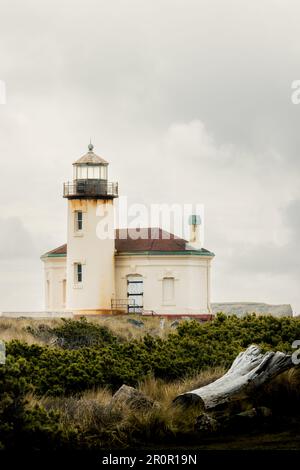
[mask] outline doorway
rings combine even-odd
[[[128,313],[142,313],[143,307],[143,295],[144,291],[143,286],[143,278],[137,275],[135,276],[127,276],[127,286],[128,308]]]

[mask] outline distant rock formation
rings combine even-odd
[[[228,315],[236,315],[240,317],[244,316],[250,313],[255,313],[259,315],[272,315],[278,317],[293,316],[292,306],[288,304],[277,305],[273,305],[262,303],[257,303],[253,302],[247,303],[240,303],[238,302],[228,303],[211,303],[212,313],[215,314],[221,312]]]

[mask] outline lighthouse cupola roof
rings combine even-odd
[[[94,147],[91,142],[88,146],[88,152],[73,163],[73,181],[71,182],[64,183],[64,197],[76,199],[84,198],[109,199],[118,197],[118,183],[108,182],[108,162],[104,159],[94,153]]]
[[[75,165],[108,165],[108,163],[106,160],[99,156],[94,153],[94,147],[92,143],[90,142],[88,146],[88,152],[81,157],[72,164]]]

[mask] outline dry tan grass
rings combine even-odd
[[[169,383],[153,378],[148,378],[139,385],[138,390],[157,403],[153,408],[141,409],[132,409],[126,404],[116,407],[111,406],[112,394],[106,389],[91,390],[83,393],[81,397],[45,397],[38,399],[32,395],[28,395],[28,406],[42,405],[46,410],[59,412],[61,426],[66,429],[76,427],[81,432],[93,435],[109,437],[110,442],[120,445],[132,442],[138,437],[146,442],[151,440],[158,441],[166,437],[171,439],[178,434],[188,434],[193,433],[196,418],[201,412],[201,404],[185,409],[178,405],[173,405],[173,400],[178,394],[206,384],[215,380],[224,373],[223,369],[219,368],[200,372],[194,377],[179,381]]]
[[[87,317],[88,321],[99,325],[106,326],[115,334],[127,340],[136,339],[141,338],[147,334],[158,337],[165,338],[168,334],[175,330],[171,327],[172,321],[166,319],[162,328],[162,326],[159,318],[147,317],[140,317],[132,315],[127,315],[125,316],[114,316],[106,317],[102,316],[90,318]],[[45,341],[36,337],[27,331],[25,329],[29,326],[35,329],[39,327],[39,325],[45,325],[53,327],[63,324],[61,319],[29,319],[22,318],[16,319],[0,318],[0,340],[9,341],[15,339],[26,342],[29,344],[45,344]],[[142,320],[144,324],[142,328],[136,326],[127,321],[130,319]]]
[[[172,402],[174,398],[180,394],[203,386],[216,380],[225,373],[225,369],[221,367],[201,371],[192,377],[188,377],[174,382],[165,382],[162,380],[150,377],[141,382],[138,389],[147,396],[163,405],[167,405]]]
[[[149,439],[159,439],[165,436],[173,436],[179,433],[187,433],[192,432],[196,417],[200,411],[196,406],[184,411],[179,405],[173,405],[173,399],[179,394],[210,382],[214,380],[224,373],[223,369],[210,369],[212,370],[199,372],[196,376],[171,383],[165,382],[151,377],[140,383],[138,390],[156,402],[158,406],[145,410],[132,410],[127,404],[117,409],[112,408],[110,404],[112,395],[107,389],[91,390],[84,393],[79,397],[49,397],[37,398],[33,395],[27,395],[28,407],[32,408],[36,405],[42,406],[49,411],[59,412],[61,426],[66,430],[71,427],[76,427],[79,431],[84,432],[91,436],[97,435],[97,439],[103,435],[103,443],[109,434],[109,442],[120,445],[128,443],[128,434],[134,442],[135,436],[144,436],[145,442]],[[164,338],[168,333],[177,331],[171,327],[172,321],[164,320],[163,328],[159,318],[146,317],[142,318],[133,316],[120,316],[91,318],[87,321],[108,327],[113,333],[126,339],[136,339],[141,338],[146,334]],[[61,324],[63,320],[57,319],[46,320],[42,319],[2,319],[0,321],[0,338],[6,340],[17,339],[25,341],[30,344],[34,343],[43,344],[42,340],[35,337],[25,329],[29,326],[36,330],[40,325],[57,326]],[[143,320],[144,325],[141,329],[127,321],[131,318]]]
[[[196,419],[203,410],[200,402],[192,407],[187,408],[183,408],[179,404],[175,405],[173,401],[177,395],[205,385],[212,382],[224,374],[225,370],[222,368],[209,369],[211,370],[202,371],[192,377],[173,382],[168,382],[150,377],[140,383],[138,390],[156,402],[159,406],[149,410],[135,412],[131,410],[127,411],[123,416],[125,429],[133,430],[134,435],[144,436],[144,440],[151,439],[160,442],[160,439],[171,438],[179,434],[186,435],[193,433]]]
[[[27,331],[26,330],[27,327],[30,326],[34,328],[38,327],[38,325],[45,324],[53,326],[55,325],[57,321],[56,319],[50,320],[45,320],[41,319],[37,320],[31,319],[22,319],[24,318],[16,319],[0,318],[0,339],[4,341],[18,340],[26,342],[29,344],[45,344],[41,339],[37,338]]]
[[[262,390],[264,394],[265,401],[270,403],[270,407],[281,407],[283,402],[285,405],[285,407],[289,407],[298,406],[300,395],[300,367],[294,367],[282,373],[270,381],[265,384]]]
[[[164,320],[163,326],[160,319],[156,317],[142,317],[135,315],[126,315],[120,316],[113,316],[107,317],[99,316],[99,318],[92,318],[87,320],[103,326],[106,326],[115,334],[128,340],[141,338],[147,334],[159,337],[164,338],[175,329],[171,328],[172,320]],[[137,327],[129,322],[129,319],[140,320],[144,323],[144,327]]]

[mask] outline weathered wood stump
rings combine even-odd
[[[206,410],[213,409],[220,405],[245,398],[257,388],[264,384],[279,374],[293,367],[291,356],[280,352],[269,352],[262,354],[260,348],[252,344],[246,351],[240,353],[236,358],[227,372],[222,377],[211,383],[198,389],[187,392],[176,397],[175,402],[185,404],[202,401],[203,406]]]

